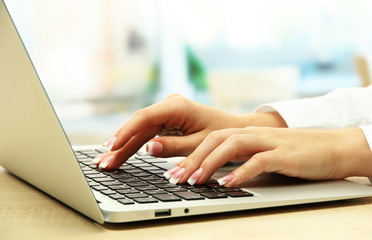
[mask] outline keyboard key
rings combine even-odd
[[[220,183],[209,183],[205,184],[205,185],[211,188],[218,188],[222,186],[218,184]]]
[[[130,182],[126,184],[130,186],[132,187],[147,186],[149,185],[149,183],[142,181],[138,181],[140,182]]]
[[[146,186],[141,186],[135,187],[137,190],[142,191],[157,190],[159,189],[154,186],[150,186],[148,185]]]
[[[200,193],[201,195],[206,197],[210,199],[224,198],[228,198],[227,197],[224,193],[218,192],[203,192],[205,193]]]
[[[152,197],[148,197],[146,198],[134,198],[133,200],[137,202],[138,203],[154,203],[159,202],[158,200]]]
[[[157,163],[153,163],[153,165],[158,167],[166,171],[166,170],[171,168],[174,167],[174,164],[173,164],[166,162],[155,162]]]
[[[147,172],[144,172],[140,173],[136,173],[135,176],[138,177],[147,177],[152,176],[152,174]]]
[[[137,178],[133,177],[131,178],[121,179],[117,179],[120,181],[127,184],[137,182],[141,182],[141,180]]]
[[[126,197],[131,198],[146,198],[150,196],[144,193],[131,193],[129,194],[125,194]]]
[[[157,190],[144,190],[144,194],[145,193],[149,195],[162,194],[167,194],[169,193],[164,190],[160,189],[155,189]]]
[[[186,200],[200,200],[205,199],[204,197],[200,196],[200,195],[190,191],[186,191],[182,192],[175,192],[174,194]]]
[[[90,175],[97,174],[97,172],[93,170],[83,170],[84,175]]]
[[[152,176],[143,177],[139,177],[140,179],[146,181],[150,182],[155,181],[162,179],[163,178],[160,178],[156,176],[150,175]]]
[[[236,192],[243,191],[237,188],[227,187],[218,187],[220,188],[215,188],[215,190],[222,192]]]
[[[142,173],[143,171],[143,170],[136,168],[132,169],[125,170],[126,173],[131,173],[129,174],[135,175],[139,173]]]
[[[177,185],[172,184],[168,182],[166,183],[157,183],[153,184],[157,187],[162,188],[173,188]]]
[[[172,188],[166,188],[165,190],[169,192],[180,192],[187,191],[187,189],[177,186],[176,186]]]
[[[253,194],[248,192],[242,191],[235,191],[233,192],[226,192],[227,195],[231,197],[250,197],[254,196]]]
[[[143,168],[141,167],[153,167],[151,164],[142,162],[141,160],[140,163],[131,163],[132,166]]]
[[[123,164],[123,165],[118,168],[122,170],[137,169],[135,167],[127,164]]]
[[[98,153],[94,150],[81,150],[77,152],[79,153],[88,154],[88,155],[90,154],[94,154]]]
[[[110,195],[109,196],[109,197],[116,200],[121,199],[125,199],[126,197],[120,194],[116,194],[118,193]]]
[[[143,161],[135,158],[130,158],[132,159],[128,159],[126,162],[126,164],[130,164],[130,165],[134,164],[138,164],[145,163]]]
[[[159,176],[163,178],[163,175],[165,171],[166,170],[160,169],[156,170],[147,170],[150,171],[152,174],[161,175]]]
[[[106,182],[111,182],[116,180],[110,177],[106,177],[104,178],[92,178],[97,182],[101,182],[99,183]]]
[[[90,159],[91,158],[85,155],[81,154],[82,155],[76,155],[78,160]]]
[[[103,148],[99,149],[95,148],[97,149],[93,149],[99,153],[105,153],[106,151],[107,150]]]
[[[89,186],[93,187],[94,186],[99,186],[100,184],[96,182],[92,181],[88,181]]]
[[[212,191],[214,190],[206,187],[196,187],[194,188],[190,188],[188,189],[194,192],[197,193]]]
[[[115,185],[109,186],[107,187],[113,190],[120,190],[127,189],[131,189],[131,187],[127,185],[123,184],[119,185]]]
[[[123,194],[137,193],[141,192],[136,189],[132,188],[129,189],[127,189],[117,190],[118,193]]]
[[[176,201],[182,201],[180,200],[182,199],[177,196],[170,194],[156,194],[152,196],[160,200],[161,201],[165,202]]]
[[[155,173],[155,171],[159,171],[164,172],[164,170],[157,168],[159,167],[152,166],[148,166],[150,167],[140,167],[141,169],[147,171],[151,173]]]
[[[106,195],[116,194],[116,191],[114,191],[110,189],[105,189],[107,190],[101,190],[100,192]]]
[[[105,186],[120,185],[122,185],[122,182],[118,181],[108,181],[104,182],[101,182],[102,185]]]
[[[105,190],[109,189],[107,187],[99,185],[100,186],[93,186],[92,188],[97,191]]]
[[[131,174],[127,173],[117,173],[113,174],[108,175],[112,177],[112,178],[121,179],[133,178],[133,176]]]
[[[118,202],[123,204],[126,205],[134,204],[134,202],[132,200],[128,199],[118,199]]]
[[[96,174],[91,174],[86,176],[86,177],[94,179],[97,178],[105,178],[108,176],[102,173],[98,173]]]

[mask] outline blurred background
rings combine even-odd
[[[191,99],[235,113],[249,112],[262,103],[322,95],[338,87],[367,86],[370,80],[368,64],[372,50],[372,29],[369,25],[372,21],[372,0],[315,0],[311,1],[301,0],[135,0],[5,0],[44,85],[73,144],[90,144],[109,139],[136,110],[162,100],[170,93],[179,93]]]

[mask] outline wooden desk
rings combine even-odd
[[[85,239],[89,240],[122,239],[138,240],[145,239],[155,240],[160,239],[188,239],[299,239],[372,239],[372,198],[361,199],[285,207],[237,212],[185,218],[121,224],[111,224],[99,225],[8,173],[0,167],[0,240],[27,239]],[[359,178],[355,180],[368,184],[367,179]]]

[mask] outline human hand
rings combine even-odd
[[[183,183],[187,181],[192,185],[205,183],[220,167],[230,161],[247,161],[229,174],[219,179],[220,184],[228,187],[237,186],[263,172],[273,172],[289,176],[312,180],[340,179],[351,176],[372,176],[372,154],[368,144],[360,128],[335,130],[313,130],[278,128],[248,127],[243,129],[228,129],[216,131],[209,134],[196,150],[176,166],[165,173],[172,183]]]
[[[227,128],[240,128],[248,126],[285,126],[284,120],[276,113],[259,113],[243,115],[236,115],[227,113],[205,105],[189,100],[179,95],[175,94],[166,98],[165,101],[137,111],[129,121],[125,123],[112,139],[108,141],[105,145],[108,149],[106,153],[97,157],[93,162],[103,169],[116,169],[122,164],[147,142],[150,141],[147,146],[149,154],[157,157],[186,156],[193,152],[209,133],[215,130]],[[182,133],[178,136],[170,136],[166,134],[169,130]],[[164,136],[153,138],[158,134],[162,135],[165,132]]]

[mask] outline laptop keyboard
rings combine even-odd
[[[252,193],[235,188],[221,187],[215,180],[211,180],[202,185],[196,185],[192,186],[188,184],[184,184],[172,185],[162,174],[167,170],[164,166],[168,163],[161,159],[155,158],[144,154],[138,153],[133,157],[127,160],[118,170],[110,171],[104,171],[99,169],[91,163],[94,158],[105,151],[97,148],[96,150],[90,150],[74,151],[77,157],[82,170],[86,177],[89,185],[95,190],[125,205],[136,204],[141,204],[161,202],[187,201],[194,200],[221,199],[243,197],[253,197]]]

